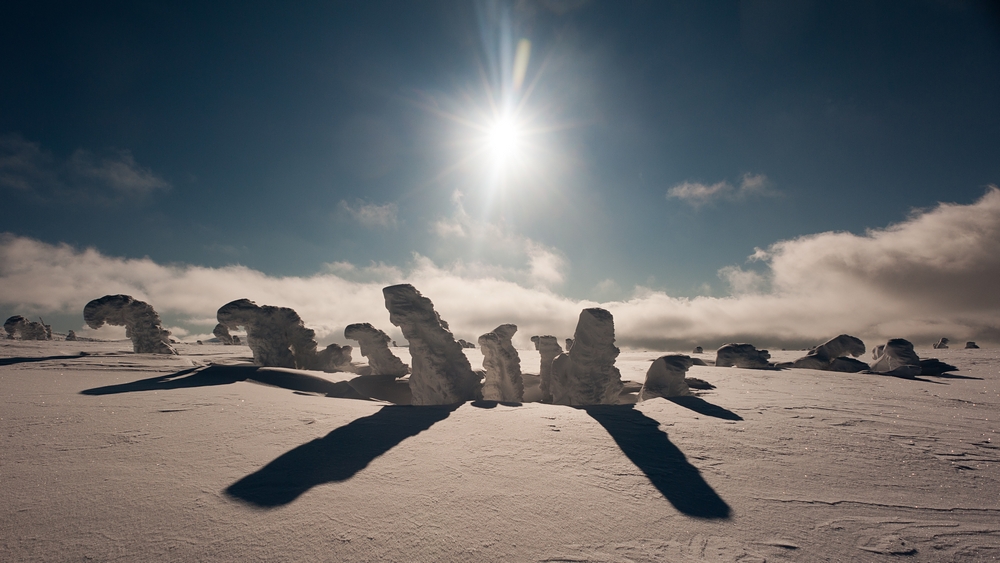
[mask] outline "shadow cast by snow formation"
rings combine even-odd
[[[120,384],[87,389],[80,392],[85,395],[100,395],[226,385],[242,381],[251,381],[303,393],[318,394],[330,397],[368,400],[348,382],[332,382],[322,378],[303,374],[281,371],[263,370],[256,366],[234,366],[214,365],[206,368],[192,368],[171,374]]]
[[[50,356],[42,357],[20,357],[0,358],[0,366],[4,366],[13,365],[21,363],[39,362],[55,360],[78,359],[89,356],[85,353],[73,355]]]
[[[372,461],[387,452],[405,439],[416,435],[449,416],[460,404],[441,406],[385,406],[373,415],[361,418],[334,430],[325,436],[299,446],[283,454],[259,470],[230,485],[224,492],[231,498],[262,508],[273,508],[288,504],[313,487],[321,484],[346,481],[363,469]]]
[[[668,398],[669,401],[703,415],[731,421],[741,421],[744,419],[737,414],[725,408],[715,405],[695,396],[682,396]]]
[[[631,405],[595,405],[581,407],[609,433],[623,452],[647,477],[650,481],[676,509],[686,515],[706,519],[729,519],[731,512],[730,507],[702,477],[698,469],[689,463],[681,450],[671,443],[667,435],[659,429],[659,422],[646,416]]]

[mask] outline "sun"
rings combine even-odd
[[[490,128],[488,134],[488,141],[489,149],[494,158],[501,161],[506,160],[515,155],[518,149],[520,142],[521,132],[515,121],[510,117],[500,117]]]

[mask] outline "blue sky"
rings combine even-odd
[[[1000,177],[1000,10],[986,2],[605,2],[538,0],[518,2],[171,3],[22,3],[4,8],[0,31],[0,195],[9,236],[172,266],[220,268],[238,264],[273,278],[333,275],[360,282],[405,278],[425,261],[466,279],[499,279],[574,300],[619,301],[658,292],[674,297],[730,296],[748,289],[768,291],[768,261],[746,261],[759,248],[817,233],[887,228],[943,201],[972,206]],[[499,105],[516,105],[520,140],[515,157],[500,163],[484,148]],[[524,87],[511,88],[515,45],[523,38],[531,42]],[[2,309],[46,310],[44,304],[8,298]]]

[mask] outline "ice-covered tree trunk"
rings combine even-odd
[[[694,364],[694,360],[689,356],[677,354],[663,356],[653,361],[647,372],[645,380],[639,394],[640,401],[658,397],[667,398],[692,395],[685,378],[688,369]]]
[[[90,301],[84,308],[84,320],[89,327],[97,329],[106,324],[125,327],[127,336],[132,340],[134,353],[177,354],[169,341],[169,332],[162,328],[159,316],[149,304],[126,295],[119,294],[106,296]]]
[[[484,356],[483,365],[486,370],[482,393],[484,399],[489,400],[509,402],[521,402],[523,398],[524,386],[521,374],[519,356],[511,341],[517,330],[516,324],[505,324],[499,326],[491,332],[480,336],[478,340]]]
[[[414,405],[435,405],[452,404],[481,398],[480,375],[474,372],[460,345],[436,312],[430,300],[419,293],[411,284],[401,284],[384,288],[383,293],[392,324],[400,328],[409,345],[412,362],[409,383]]]
[[[390,337],[384,332],[376,328],[369,323],[359,323],[346,326],[344,334],[345,338],[356,340],[359,344],[361,354],[366,357],[374,375],[391,375],[397,377],[405,376],[409,371],[409,367],[389,349]]]
[[[582,310],[574,336],[574,345],[570,352],[559,355],[552,363],[551,391],[553,403],[568,405],[617,404],[623,387],[619,371],[614,365],[619,349],[615,346],[613,315],[600,307]]]

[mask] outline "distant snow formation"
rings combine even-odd
[[[51,340],[51,327],[42,323],[32,321],[20,315],[15,315],[8,318],[4,324],[4,328],[7,334],[7,339],[14,339],[16,334],[19,333],[22,340]]]
[[[653,361],[647,372],[645,381],[638,395],[638,400],[641,401],[659,397],[667,398],[692,395],[690,388],[685,378],[688,369],[696,363],[690,356],[679,354],[672,354],[659,357]]]
[[[106,324],[125,327],[127,337],[132,340],[134,353],[178,354],[170,344],[170,333],[161,326],[160,318],[151,305],[123,294],[105,296],[88,302],[84,309],[84,320],[90,328],[97,329]]]
[[[949,339],[947,338],[941,338],[938,342],[931,346],[935,349],[947,349],[948,347]]]
[[[692,353],[695,354],[700,354],[704,353],[703,347],[700,346],[696,346],[698,347],[695,347]]]
[[[409,367],[389,349],[390,338],[386,333],[369,323],[357,323],[346,326],[344,333],[345,338],[358,341],[361,355],[367,358],[373,375],[391,375],[397,377],[402,377],[409,373]]]
[[[550,388],[553,404],[572,405],[617,404],[623,387],[619,370],[613,365],[620,351],[614,344],[615,338],[613,316],[609,311],[599,308],[588,308],[581,312],[574,336],[574,346],[569,352],[561,354],[553,360]]]
[[[540,365],[539,369],[540,383],[540,388],[543,402],[552,402],[551,385],[552,363],[555,358],[563,352],[555,336],[547,335],[540,336],[532,336],[531,340],[540,354]]]
[[[871,373],[911,378],[921,375],[928,375],[937,376],[949,371],[958,370],[955,366],[942,362],[937,359],[920,359],[914,350],[912,343],[902,338],[891,339],[884,345],[877,346],[873,351],[874,361],[869,364]]]
[[[968,341],[967,343],[966,341],[965,349],[977,349],[980,347],[973,341]]]
[[[779,363],[777,367],[798,368],[855,373],[869,369],[868,364],[847,356],[858,357],[865,353],[866,348],[862,340],[846,334],[842,334],[811,349],[806,355],[791,362]]]
[[[486,373],[483,386],[482,395],[485,400],[520,403],[523,399],[524,389],[523,379],[521,373],[519,356],[511,341],[517,330],[516,324],[504,324],[497,327],[493,331],[480,336],[478,340],[484,356],[483,365]]]
[[[228,328],[223,323],[218,323],[213,330],[213,335],[220,340],[219,341],[225,345],[231,345],[235,344],[234,338],[229,332]]]
[[[769,363],[770,355],[767,350],[757,350],[752,344],[740,343],[731,343],[722,346],[717,350],[716,361],[716,366],[721,367],[734,367],[750,369],[766,369],[773,366]]]
[[[245,328],[255,364],[262,366],[318,370],[328,372],[353,371],[351,364],[351,347],[333,344],[318,352],[314,331],[305,327],[303,321],[293,309],[266,305],[260,306],[245,298],[229,302],[217,311],[217,321],[228,329],[235,330],[241,326]]]
[[[400,284],[383,288],[383,293],[392,324],[400,328],[404,336],[408,340],[412,363],[409,382],[413,405],[435,405],[454,404],[481,398],[481,375],[473,371],[469,362],[458,342],[435,310],[431,301],[422,295],[411,284]]]

